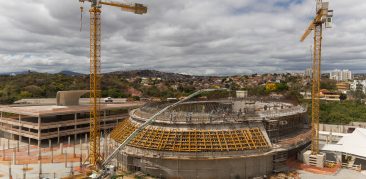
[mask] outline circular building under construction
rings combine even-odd
[[[157,116],[154,122],[139,132],[117,156],[118,166],[129,172],[139,171],[152,176],[162,178],[249,178],[268,175],[274,172],[278,172],[286,169],[285,161],[290,157],[294,156],[310,142],[310,129],[307,122],[306,108],[301,106],[279,101],[271,101],[232,98],[228,99],[212,100],[203,99],[183,102]],[[157,112],[172,104],[171,102],[161,102],[157,103],[149,103],[142,107],[130,112],[130,117],[122,122],[112,131],[110,136],[112,140],[111,145],[117,146],[125,140],[128,136]]]

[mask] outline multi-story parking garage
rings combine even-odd
[[[79,100],[80,94],[85,94],[85,91],[68,91],[63,93],[59,93],[57,100],[57,104],[37,105],[13,105],[0,108],[0,130],[3,137],[22,140],[22,139],[37,140],[39,145],[42,141],[50,139],[57,139],[59,142],[61,137],[81,135],[89,133],[90,125],[90,118],[89,114],[90,108],[90,104],[79,104]],[[126,103],[112,104],[101,104],[101,117],[100,121],[101,131],[114,128],[119,122],[128,116],[128,110],[141,106],[143,104],[139,102],[124,102]]]

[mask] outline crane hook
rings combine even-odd
[[[80,33],[82,30],[82,21],[83,15],[82,17],[83,13],[83,2],[80,2]]]

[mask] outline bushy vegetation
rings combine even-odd
[[[38,98],[45,97],[47,98],[56,96],[57,91],[65,90],[80,89],[88,89],[88,84],[89,78],[84,76],[73,77],[59,74],[50,74],[32,73],[27,74],[14,76],[0,76],[0,103],[10,103],[16,100],[23,98]]]
[[[320,88],[322,89],[326,89],[331,91],[335,91],[337,89],[336,87],[336,83],[338,83],[334,80],[326,79],[327,78],[322,78],[321,82],[320,83]]]
[[[89,89],[89,75],[80,75],[72,76],[61,74],[54,74],[30,72],[31,73],[13,76],[5,75],[0,75],[0,104],[10,104],[17,100],[24,98],[55,98],[57,91],[70,90],[85,90]],[[141,84],[141,79],[137,77],[135,81],[127,81],[126,78],[118,74],[104,74],[102,78],[102,97],[124,98],[139,99],[139,96],[135,96],[129,91],[132,89],[140,93],[140,96],[145,97],[156,97],[160,98],[177,97],[185,96],[195,91],[197,89],[192,85],[178,86],[177,89],[173,89],[170,84],[165,84],[163,83],[156,85],[145,86]]]
[[[319,119],[321,123],[334,124],[348,124],[351,122],[366,122],[366,108],[365,104],[357,102],[358,101],[344,101],[340,102],[334,101],[321,101],[320,108],[320,119]],[[307,101],[309,105],[309,118],[311,118],[311,100]]]
[[[320,117],[321,122],[327,123],[338,124],[347,124],[351,122],[366,122],[366,106],[362,103],[361,103],[354,101],[344,101],[340,103],[338,102],[325,102],[321,104],[320,109],[321,110]]]

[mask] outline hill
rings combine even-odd
[[[61,74],[69,76],[75,76],[86,75],[84,74],[71,71],[63,70],[65,71],[61,71],[58,73],[56,74]]]
[[[163,80],[179,80],[177,81],[188,79],[192,79],[209,78],[206,76],[199,76],[180,74],[176,73],[164,72],[153,70],[132,70],[130,71],[118,71],[107,73],[105,74],[108,75],[108,74],[115,75],[119,75],[123,77],[129,78],[136,77],[155,78],[160,78]]]
[[[196,88],[191,85],[183,85],[178,88],[172,88],[171,84],[185,83],[201,77],[156,71],[152,70],[134,70],[132,71],[121,71],[108,73],[104,73],[102,79],[102,96],[105,97],[109,96],[114,97],[133,97],[136,95],[139,97],[178,97],[190,93],[196,89]],[[68,71],[62,71],[56,74],[32,72],[28,71],[27,73],[19,73],[16,75],[5,74],[0,76],[0,104],[8,104],[23,98],[52,98],[56,96],[57,91],[66,90],[70,90],[89,89],[89,75]],[[152,79],[161,78],[158,80],[151,80],[147,82],[143,81],[143,78]]]

